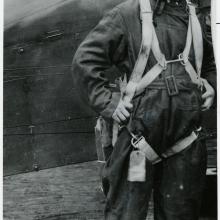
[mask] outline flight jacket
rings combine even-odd
[[[118,68],[118,77],[126,74],[128,78],[131,74],[138,56],[141,43],[141,24],[139,0],[127,0],[117,6],[107,13],[81,44],[75,54],[72,65],[72,73],[75,86],[79,91],[83,98],[95,111],[106,119],[111,119],[120,99],[120,93],[116,92],[112,92],[109,88],[109,81],[106,75],[106,71],[114,65]],[[185,46],[187,31],[189,17],[185,6],[179,5],[167,4],[164,9],[161,15],[156,15],[154,25],[159,42],[161,51],[165,56],[167,60],[177,59],[177,55],[183,52]],[[213,51],[211,43],[207,39],[206,28],[202,22],[202,27],[204,35],[204,53],[202,71],[201,76],[207,79],[210,84],[216,89],[216,70],[213,55]],[[149,68],[156,64],[156,60],[151,52],[147,66]],[[190,62],[194,65],[195,61],[192,46],[189,58]],[[174,66],[168,70],[174,72],[179,71]],[[151,0],[152,9],[154,8],[155,0]]]

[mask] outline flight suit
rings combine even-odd
[[[155,165],[147,161],[146,166],[146,182],[127,182],[129,155],[133,149],[130,134],[126,128],[122,128],[119,133],[118,139],[103,171],[103,185],[106,196],[105,219],[110,220],[142,220],[146,219],[148,203],[153,189],[154,201],[154,215],[156,220],[193,220],[198,219],[201,196],[205,181],[206,165],[206,150],[205,141],[202,135],[183,151]],[[120,93],[110,91],[108,86],[109,82],[105,74],[107,70],[114,65],[118,68],[118,77],[125,75],[129,78],[136,62],[141,43],[141,21],[138,0],[129,0],[112,9],[90,33],[78,48],[73,61],[73,76],[75,84],[84,99],[91,107],[108,121],[110,121],[120,99]],[[185,137],[200,127],[202,117],[201,110],[202,101],[201,97],[202,91],[192,83],[182,64],[178,63],[169,64],[150,86],[132,100],[133,109],[129,126],[133,133],[144,136],[153,149],[160,155],[180,139]],[[188,15],[184,1],[180,1],[178,5],[173,2],[166,4],[162,14],[155,16],[154,24],[161,50],[167,60],[177,59],[178,55],[184,51],[188,24]],[[204,40],[204,59],[202,71],[202,77],[207,79],[215,89],[215,70],[213,62],[209,62],[213,56],[208,43]],[[169,96],[165,82],[165,78],[171,75],[175,77],[179,93],[175,96]],[[157,63],[151,52],[146,68],[145,73]],[[195,59],[192,47],[188,58],[195,67]],[[151,0],[153,9],[156,1]]]

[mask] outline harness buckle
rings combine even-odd
[[[195,130],[194,129],[194,133],[196,134],[197,137],[199,135],[202,130],[203,130],[201,126]]]
[[[131,141],[131,145],[136,149],[139,148],[137,146],[140,141],[143,137],[142,136],[138,138],[137,136],[132,133],[131,132],[132,137]]]
[[[169,96],[174,96],[179,94],[179,91],[177,86],[175,77],[172,75],[168,76],[166,76],[165,79],[165,81],[167,89]]]
[[[184,58],[183,57],[183,53],[180,53],[178,56],[178,58],[181,64],[184,66],[186,65],[186,62]],[[188,61],[188,58],[187,59]]]

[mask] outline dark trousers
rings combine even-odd
[[[201,139],[196,140],[193,144],[180,153],[165,160],[156,165],[151,165],[148,161],[146,165],[146,182],[127,182],[127,176],[129,157],[132,148],[130,144],[130,136],[127,130],[123,129],[121,133],[111,156],[107,162],[103,172],[103,185],[106,196],[105,220],[145,220],[147,215],[148,205],[151,195],[153,189],[154,207],[154,220],[197,220],[199,215],[199,210],[201,201],[201,197],[205,182],[206,166],[206,147],[204,141]]]

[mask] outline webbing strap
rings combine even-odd
[[[170,61],[166,61],[164,54],[161,52],[158,39],[156,33],[155,29],[152,23],[152,12],[150,2],[149,0],[140,0],[140,8],[142,23],[142,41],[141,46],[137,60],[133,71],[130,78],[128,85],[125,92],[125,97],[129,96],[128,100],[131,100],[133,97],[136,89],[140,91],[150,85],[163,70]],[[202,33],[200,24],[197,17],[195,9],[195,5],[187,0],[187,2],[189,9],[189,21],[187,35],[186,44],[182,56],[184,62],[185,68],[194,84],[201,85],[200,77],[203,55],[203,44]],[[148,72],[145,75],[141,80],[141,78],[145,69],[149,56],[150,51],[151,47],[154,55],[158,63]],[[196,64],[197,73],[193,68],[188,59],[192,42],[193,42]],[[128,90],[132,88],[132,92]],[[133,87],[138,87],[134,89]]]
[[[124,94],[123,99],[125,99],[129,102],[131,101],[135,94],[136,90],[136,86],[139,81],[140,81],[146,66],[149,56],[151,48],[153,37],[153,30],[152,15],[152,11],[151,7],[150,2],[149,0],[139,0],[140,7],[140,11],[142,22],[142,40],[140,49],[136,63],[132,72]]]
[[[161,161],[162,160],[159,156],[150,145],[145,139],[143,136],[134,142],[132,138],[132,141],[131,142],[133,147],[141,151],[149,161],[153,164],[155,164]]]
[[[154,26],[153,29],[153,35],[152,50],[153,53],[155,58],[159,64],[163,67],[167,66],[166,65],[166,62],[165,55],[161,52],[158,39],[156,33]]]
[[[196,72],[191,63],[189,61],[184,64],[185,65],[185,69],[186,71],[189,75],[193,83],[199,86],[201,85],[201,79],[197,73]]]
[[[187,2],[189,9],[189,20],[187,36],[186,43],[184,50],[182,54],[183,62],[184,63],[186,72],[188,73],[193,83],[199,85],[197,86],[201,86],[201,79],[200,81],[201,70],[203,55],[203,43],[201,27],[197,17],[195,9],[195,5],[187,1]],[[193,45],[195,56],[196,65],[197,73],[194,68],[189,61],[188,58],[190,51],[192,43],[193,41]]]
[[[163,70],[163,67],[158,63],[149,70],[151,71],[148,71],[137,85],[136,88],[136,93],[138,93],[144,89],[152,83]]]
[[[201,26],[198,19],[196,14],[195,5],[191,3],[188,3],[189,11],[189,18],[191,22],[191,24],[193,44],[195,55],[196,65],[197,73],[200,77],[202,64],[203,56],[203,42]]]
[[[194,131],[191,134],[185,138],[182,139],[178,141],[170,148],[164,153],[161,155],[165,158],[167,158],[180,152],[183,150],[195,141],[198,137]]]
[[[182,139],[177,142],[171,147],[167,150],[161,155],[163,158],[167,158],[176,154],[184,150],[185,149],[195,141],[198,137],[198,135],[194,132],[196,131],[192,131],[192,133],[188,136]],[[146,158],[153,164],[154,164],[158,163],[162,161],[162,158],[157,154],[146,140],[142,137],[139,141],[132,146],[134,146],[143,153],[144,153]]]
[[[125,92],[124,97],[127,101],[131,101],[137,91],[147,87],[162,71],[163,69],[158,65],[157,65],[153,68],[145,75],[144,79],[141,79],[142,76],[146,66],[149,56],[151,48],[152,48],[154,54],[159,64],[165,63],[165,57],[161,52],[159,46],[159,44],[154,27],[153,28],[152,15],[152,11],[151,7],[150,2],[149,0],[139,0],[141,17],[142,21],[142,41],[140,51],[132,73]],[[136,85],[140,82],[142,82],[138,86]]]
[[[192,41],[192,30],[191,23],[191,19],[189,19],[188,29],[187,33],[186,44],[184,50],[182,54],[183,54],[183,57],[182,57],[184,61],[184,63],[187,63],[188,61],[188,57],[190,52]]]
[[[138,58],[136,62],[132,73],[130,79],[130,81],[136,82],[140,81],[141,78],[146,66],[149,56],[150,53],[153,36],[152,14],[151,6],[149,1],[147,0],[140,0],[140,10],[142,21],[142,40],[141,47],[139,53]]]

